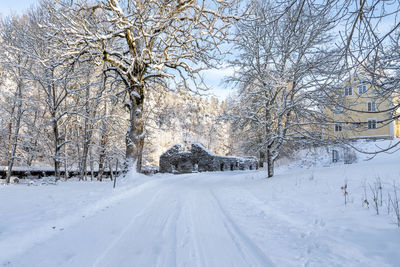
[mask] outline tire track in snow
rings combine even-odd
[[[207,181],[205,184],[203,180],[198,183],[190,180],[191,184],[185,184],[189,190],[186,195],[185,203],[187,203],[184,209],[186,220],[184,223],[188,226],[189,231],[185,231],[187,242],[186,254],[192,255],[190,259],[186,259],[191,265],[178,265],[181,266],[247,266],[274,266],[270,259],[246,236],[242,232],[230,218],[226,213],[211,190],[209,182],[212,182],[211,188],[215,186],[214,180]]]
[[[192,239],[193,243],[192,251],[190,251],[190,254],[191,258],[189,262],[193,263],[192,259],[194,259],[194,264],[199,267],[206,266],[206,264],[204,260],[206,255],[198,239],[198,234],[196,230],[196,225],[194,221],[193,212],[196,208],[195,202],[192,195],[193,194],[189,195],[189,199],[186,199],[185,203],[186,203],[190,204],[185,207],[187,208],[186,223],[189,225],[186,225],[187,229],[186,233],[189,235],[185,237],[189,240],[187,240],[187,245],[190,245]]]
[[[336,230],[326,226],[324,218],[317,214],[304,203],[293,203],[291,208],[283,210],[280,207],[279,202],[272,205],[259,197],[247,189],[240,188],[223,189],[222,193],[229,205],[231,214],[234,220],[240,224],[251,222],[254,226],[251,230],[257,241],[265,244],[265,248],[272,253],[277,260],[277,265],[320,266],[324,266],[329,265],[333,262],[345,262],[349,265],[354,266],[380,266],[379,262],[371,259],[365,260],[361,250],[358,245],[351,242],[345,242],[335,237]],[[279,201],[284,201],[287,206],[288,200],[284,199]],[[264,241],[269,240],[274,243]],[[285,255],[291,255],[289,258]]]
[[[176,255],[177,247],[177,227],[176,222],[181,213],[181,209],[179,192],[174,192],[176,185],[180,180],[170,180],[163,183],[159,184],[160,188],[152,198],[146,204],[129,222],[120,233],[107,248],[103,253],[101,259],[97,260],[93,266],[101,266],[108,262],[117,256],[121,266],[176,266],[177,259]],[[114,262],[111,264],[117,264],[118,262]]]
[[[100,263],[104,260],[108,253],[122,240],[126,234],[132,227],[138,218],[149,208],[161,193],[160,192],[164,189],[162,188],[158,190],[156,194],[154,194],[150,201],[137,213],[133,216],[127,225],[123,228],[118,236],[114,238],[112,242],[108,245],[102,253],[93,264],[92,266],[94,267],[99,266]]]
[[[319,225],[315,224],[306,224],[298,220],[300,218],[291,216],[287,213],[290,211],[281,212],[278,207],[273,208],[248,190],[240,188],[232,188],[228,191],[224,190],[223,196],[228,196],[228,201],[236,221],[241,221],[236,218],[245,216],[246,220],[252,223],[255,227],[262,235],[262,240],[271,240],[275,243],[272,245],[267,243],[266,246],[279,260],[277,265],[287,265],[298,264],[303,266],[310,261],[310,257],[319,258],[321,255],[311,255],[310,245],[315,243],[315,247],[323,247],[314,239],[319,232],[325,230]],[[285,254],[297,255],[296,259],[285,258],[283,253],[281,256],[282,251],[275,250],[280,247],[285,249]],[[303,212],[309,213],[309,210]],[[288,262],[287,259],[293,260]],[[237,199],[238,195],[241,198]]]
[[[157,258],[155,266],[165,266],[167,261],[169,266],[176,266],[177,262],[177,225],[176,223],[181,213],[182,207],[179,200],[174,200],[174,208],[169,209],[174,211],[174,213],[169,213],[162,227],[159,232],[158,236],[161,236],[165,240],[170,243],[168,246],[163,246],[170,249],[165,253],[160,253]],[[163,245],[166,243],[162,241]]]
[[[239,228],[228,214],[223,208],[220,202],[213,191],[210,189],[210,195],[212,196],[215,205],[219,210],[223,218],[223,223],[232,240],[247,263],[251,264],[248,266],[275,266],[271,260],[263,253],[261,249],[250,240]]]

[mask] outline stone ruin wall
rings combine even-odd
[[[191,151],[183,151],[181,145],[177,144],[172,147],[160,156],[160,173],[182,173],[203,172],[208,171],[249,170],[258,169],[258,161],[252,157],[232,157],[216,155],[209,151],[202,145],[198,143],[191,144]]]

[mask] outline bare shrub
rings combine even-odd
[[[347,204],[348,200],[348,190],[347,192],[348,185],[346,180],[344,186],[341,187],[341,189],[343,192],[344,199],[345,201],[345,205]]]
[[[372,200],[373,206],[375,210],[377,215],[379,215],[379,207],[378,202],[379,190],[375,182],[373,187],[369,184],[370,191],[372,195]]]
[[[356,153],[352,150],[348,148],[345,148],[344,153],[344,164],[351,164],[357,162],[357,157]]]
[[[362,206],[364,206],[365,205],[369,210],[369,203],[367,195],[366,182],[367,181],[364,181],[363,186],[364,196],[363,194]]]
[[[387,195],[387,199],[386,204],[387,212],[388,216],[390,214],[392,202],[390,192],[388,192]]]
[[[397,193],[398,187],[397,189],[395,182],[393,185],[393,198],[390,199],[390,200],[392,204],[393,211],[394,211],[397,223],[397,226],[400,227],[400,201],[398,197],[398,191]]]

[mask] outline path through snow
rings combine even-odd
[[[362,209],[356,192],[360,192],[362,178],[376,170],[377,166],[359,164],[346,166],[299,171],[278,175],[272,179],[265,179],[265,172],[225,172],[178,175],[159,175],[112,197],[113,201],[102,200],[102,204],[96,204],[96,209],[78,209],[74,212],[79,215],[79,219],[51,221],[54,225],[53,234],[40,238],[26,238],[29,233],[17,232],[11,236],[3,235],[0,245],[5,253],[0,254],[0,265],[8,266],[217,266],[394,266],[400,262],[400,232],[388,216],[375,216],[371,210]],[[344,206],[339,187],[348,178],[353,201],[349,206]],[[380,174],[389,176],[395,165],[391,165],[391,170]],[[338,177],[338,173],[346,173],[347,177]],[[35,231],[40,228],[36,226],[30,230]],[[53,189],[64,187],[63,183]],[[21,244],[15,243],[18,238]]]

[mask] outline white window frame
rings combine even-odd
[[[368,101],[367,104],[367,111],[370,112],[375,112],[377,110],[376,107],[376,101]]]
[[[370,130],[376,130],[377,128],[377,119],[375,118],[369,118],[371,119],[367,119],[367,129]],[[373,126],[375,127],[372,127]]]
[[[334,131],[337,132],[343,132],[343,127],[341,123],[338,123],[334,125]]]
[[[353,95],[353,88],[351,86],[348,86],[344,87],[344,94],[345,96],[349,96]]]
[[[359,84],[358,86],[357,84],[358,94],[363,94],[367,92],[367,85],[365,84]]]

